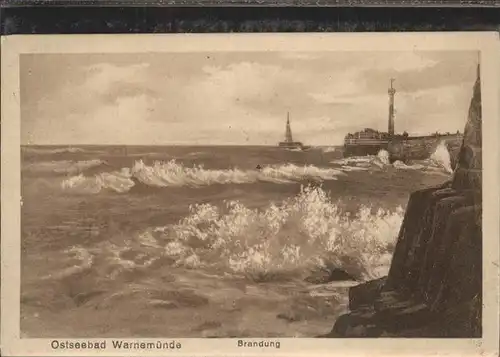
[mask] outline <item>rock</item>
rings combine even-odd
[[[441,186],[417,191],[411,194],[408,206],[395,249],[394,255],[389,272],[387,282],[388,287],[397,286],[402,289],[411,289],[415,284],[418,279],[417,271],[421,263],[422,253],[432,232],[435,205],[440,199],[452,196],[457,192],[450,188],[442,188]]]
[[[475,295],[476,289],[480,289],[482,264],[481,263],[482,252],[481,247],[481,224],[477,217],[481,208],[477,206],[468,206],[462,207],[458,206],[446,215],[446,228],[436,238],[433,245],[429,250],[427,260],[418,288],[418,292],[426,302],[433,305],[433,309],[441,309],[438,305],[443,303],[439,300],[447,289],[444,287],[451,287],[458,290],[456,297],[463,295],[468,291],[473,290],[464,298],[467,299]]]
[[[470,194],[464,193],[465,194],[442,198],[434,205],[434,211],[432,227],[427,244],[422,249],[422,257],[420,261],[420,265],[415,268],[418,279],[415,286],[415,291],[421,293],[425,299],[427,283],[431,278],[443,277],[446,261],[446,255],[449,251],[450,241],[454,238],[446,238],[451,234],[449,230],[453,231],[456,223],[460,224],[460,222],[453,221],[453,223],[450,222],[450,217],[454,211],[473,202],[473,198]]]
[[[460,304],[475,297],[480,299],[482,290],[482,238],[481,215],[481,206],[469,206],[457,210],[450,216],[450,227],[453,223],[454,230],[447,236],[449,244],[452,248],[446,254],[445,260],[446,266],[442,279],[433,278],[429,284],[430,292],[430,296],[434,298],[435,310],[443,310],[452,305]]]
[[[382,290],[387,279],[387,277],[377,279],[356,286],[349,289],[349,309],[354,310],[362,306],[371,304],[380,294]]]
[[[480,74],[478,68],[478,73],[476,81],[474,85],[473,91],[473,95],[469,109],[468,118],[465,126],[464,135],[464,145],[476,146],[477,147],[482,147],[482,116],[481,89]]]
[[[379,295],[372,303],[376,312],[384,313],[392,309],[400,309],[405,308],[410,306],[414,303],[409,300],[409,295],[394,290],[390,290],[386,291],[382,291]]]
[[[460,151],[458,160],[457,165],[463,169],[467,169],[482,170],[482,148],[475,146],[462,146]]]
[[[377,326],[377,317],[376,312],[373,307],[369,306],[359,308],[348,314],[344,314],[338,318],[331,332],[326,336],[331,337],[352,337],[349,335],[349,331],[353,331],[356,327],[363,326]]]
[[[341,269],[336,268],[331,271],[329,275],[329,282],[334,281],[352,281],[356,280],[355,278],[345,271]]]
[[[453,180],[453,187],[457,189],[474,189],[480,191],[482,184],[481,178],[482,162],[482,137],[481,100],[480,75],[478,70],[478,77],[475,83],[470,107],[468,119],[465,126],[463,143],[459,155],[458,166],[455,172]]]
[[[346,332],[346,336],[353,338],[365,337],[366,338],[372,338],[381,336],[382,332],[383,332],[377,325],[373,324],[369,324],[367,325],[360,325],[353,327],[349,327]]]
[[[323,284],[334,281],[355,281],[356,279],[345,271],[345,270],[337,268],[330,269],[324,269],[313,271],[311,275],[305,278],[304,280],[312,284]]]
[[[453,182],[453,187],[459,189],[474,189],[478,187],[481,187],[482,183],[482,171],[474,169],[466,169],[458,167],[455,171]]]
[[[384,291],[374,303],[374,308],[377,313],[379,322],[383,329],[389,331],[389,332],[409,329],[421,326],[434,319],[428,306],[402,293],[395,291]]]
[[[403,265],[412,243],[412,239],[417,233],[420,227],[420,220],[413,219],[413,217],[418,217],[418,213],[424,211],[425,207],[425,203],[430,195],[442,187],[432,187],[426,189],[420,190],[413,193],[410,196],[402,226],[401,226],[393,257],[386,284],[389,286],[399,286],[404,283],[406,273],[401,268]]]
[[[445,338],[480,338],[482,330],[481,317],[481,311],[480,297],[477,296],[459,305],[452,306],[441,314],[439,319],[437,319],[423,329],[417,331],[413,331],[412,336],[416,333],[421,336],[428,336]]]

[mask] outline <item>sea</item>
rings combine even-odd
[[[337,316],[346,312],[348,287],[387,274],[410,192],[444,182],[451,177],[450,157],[445,145],[440,145],[428,159],[410,163],[389,163],[387,151],[374,156],[344,158],[341,147],[314,147],[305,151],[258,146],[22,146],[21,271],[21,336],[37,338],[203,337],[313,337],[330,332]]]

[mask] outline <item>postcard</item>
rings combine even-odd
[[[80,35],[12,36],[2,38],[1,235],[1,348],[4,356],[233,356],[498,355],[499,349],[499,181],[499,43],[497,33],[437,33]]]

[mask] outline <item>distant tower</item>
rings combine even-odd
[[[388,89],[389,99],[389,111],[388,128],[388,132],[391,137],[394,135],[395,131],[394,124],[395,126],[394,119],[394,113],[395,115],[394,108],[394,98],[396,91],[393,87],[393,83],[395,79],[391,78],[390,83],[390,88]]]
[[[285,141],[288,142],[293,142],[291,129],[290,125],[289,112],[287,112],[287,120],[285,136]]]

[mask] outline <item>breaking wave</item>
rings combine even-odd
[[[431,155],[429,160],[434,164],[439,167],[442,167],[446,172],[451,173],[453,172],[453,169],[451,165],[451,158],[450,153],[444,142],[441,142],[436,148],[432,155]]]
[[[316,271],[326,271],[339,268],[357,279],[368,279],[386,274],[390,263],[390,258],[403,217],[403,209],[399,207],[393,211],[379,210],[375,212],[369,207],[363,205],[354,216],[342,211],[320,187],[302,187],[298,195],[285,200],[278,205],[272,204],[263,209],[251,209],[236,201],[226,202],[225,206],[219,207],[209,204],[198,204],[190,207],[190,213],[176,224],[149,229],[125,242],[115,245],[105,241],[106,249],[96,249],[94,254],[109,254],[107,260],[112,266],[106,271],[113,276],[126,271],[149,268],[157,262],[185,268],[201,268],[218,273],[241,275],[256,281],[290,278],[306,278]]]
[[[393,168],[401,170],[417,170],[426,171],[434,173],[439,172],[443,172],[450,175],[453,171],[451,164],[451,157],[445,143],[441,142],[436,148],[429,158],[424,160],[418,160],[408,163],[404,163],[400,161],[396,161],[391,164],[389,160],[389,153],[385,150],[380,150],[377,155],[357,156],[339,159],[331,162],[333,164],[341,165],[344,171],[365,171],[371,169]]]
[[[395,168],[405,170],[419,170],[431,172],[435,173],[440,172],[447,174],[452,174],[453,172],[451,161],[451,156],[447,147],[444,142],[440,142],[434,151],[428,159],[413,162],[409,164],[406,164],[400,161],[396,161],[392,164]]]
[[[274,166],[267,166],[259,170],[243,170],[237,169],[211,170],[205,169],[201,166],[187,167],[173,160],[166,162],[155,162],[150,166],[140,160],[135,162],[132,168],[123,168],[119,171],[102,173],[89,177],[82,174],[67,179],[62,182],[63,189],[68,189],[84,193],[97,193],[104,189],[109,189],[119,192],[126,192],[135,185],[134,179],[146,185],[153,187],[180,187],[184,186],[195,187],[217,184],[239,184],[259,182],[269,182],[283,184],[306,181],[321,182],[327,180],[336,180],[337,176],[346,174],[341,170],[330,168],[319,168],[313,165],[301,166],[290,164]]]
[[[132,167],[126,167],[116,171],[99,173],[91,176],[83,175],[86,169],[106,164],[100,160],[74,161],[56,161],[35,163],[27,165],[24,169],[35,172],[53,172],[77,175],[64,180],[61,185],[63,189],[81,193],[98,193],[106,189],[121,193],[127,192],[138,183],[153,187],[198,187],[219,184],[246,184],[260,182],[283,184],[310,182],[320,183],[324,181],[335,180],[348,172],[358,171],[383,170],[390,168],[401,170],[417,170],[430,173],[448,175],[452,173],[450,155],[445,144],[441,143],[428,159],[405,163],[398,161],[391,164],[387,150],[380,150],[377,155],[348,157],[332,161],[333,167],[319,167],[312,165],[298,166],[290,163],[265,167],[253,170],[244,170],[236,168],[228,169],[206,169],[202,166],[187,167],[173,159],[169,161],[156,161],[149,165],[140,160],[135,161]]]
[[[330,163],[340,165],[344,168],[349,168],[348,171],[367,170],[371,168],[382,168],[390,166],[389,159],[389,153],[385,150],[380,150],[377,155],[357,156],[349,157],[335,160]]]
[[[73,161],[69,160],[51,161],[47,161],[27,164],[23,169],[26,171],[37,173],[48,173],[69,174],[73,174],[81,172],[90,168],[97,167],[106,163],[101,160],[95,159],[93,160]]]
[[[123,170],[109,173],[106,172],[97,174],[90,177],[85,176],[82,174],[77,175],[64,180],[61,185],[63,189],[83,194],[88,193],[98,193],[105,188],[120,193],[128,192],[134,185],[133,181],[128,170],[122,169]]]
[[[326,153],[336,152],[340,149],[338,147],[332,146],[328,146],[324,147],[320,147],[323,152]]]

